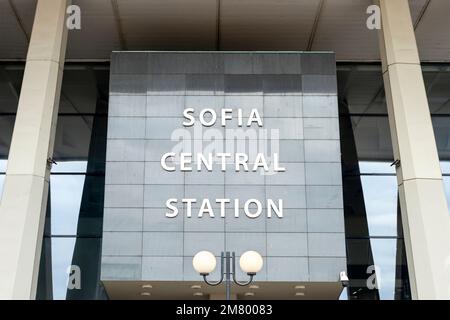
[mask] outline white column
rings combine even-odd
[[[450,221],[435,140],[415,37],[408,0],[378,0],[381,9],[382,27],[380,33],[380,49],[383,66],[383,74],[395,160],[400,160],[397,170],[397,175],[409,274],[413,299],[450,299]]]
[[[30,41],[18,108],[9,155],[2,199],[0,209],[0,299],[35,299],[38,272],[49,183],[49,168],[48,159],[52,157],[59,101],[61,83],[67,38],[67,30],[65,22],[65,13],[70,0],[38,0],[32,33]]]

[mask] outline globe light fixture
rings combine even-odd
[[[216,266],[216,258],[210,251],[200,251],[193,257],[193,267],[203,278],[206,283],[211,286],[216,286],[220,284],[225,280],[226,288],[226,299],[230,301],[231,291],[231,280],[236,284],[240,286],[247,286],[253,281],[253,277],[262,269],[263,264],[263,260],[260,254],[255,251],[248,251],[242,254],[239,263],[242,270],[250,277],[246,282],[241,282],[236,279],[235,263],[236,264],[235,252],[221,252],[221,268],[220,273],[221,277],[217,282],[212,282],[206,278],[212,272],[213,272]]]
[[[243,254],[242,255],[239,262],[241,269],[249,275],[253,274],[254,275],[262,269],[263,265],[263,260],[261,256],[258,252],[254,251],[248,251]]]
[[[216,259],[215,257],[211,252],[207,251],[200,251],[194,256],[193,261],[193,266],[196,271],[197,272],[202,275],[207,275],[213,272],[216,266]]]

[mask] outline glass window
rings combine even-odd
[[[432,119],[433,126],[435,138],[440,160],[443,161],[450,161],[450,116],[433,116]]]
[[[356,148],[359,161],[370,161],[393,162],[393,153],[388,118],[385,116],[352,116],[351,120]]]
[[[448,204],[450,204],[450,176],[443,176],[444,190],[446,195],[447,203]],[[448,206],[449,213],[450,215],[450,206]]]
[[[85,179],[85,175],[52,175],[50,180],[51,202],[51,235],[76,235],[83,191]]]
[[[450,161],[441,161],[440,163],[442,174],[450,174]]]
[[[396,172],[395,167],[391,165],[391,161],[385,162],[387,161],[360,161],[359,164],[360,173],[363,174],[395,174]]]
[[[1,200],[2,195],[3,191],[3,187],[5,178],[5,175],[1,174],[0,175],[0,202]]]
[[[361,181],[363,190],[365,206],[370,236],[397,236],[397,182],[395,176],[361,176]]]
[[[339,99],[347,104],[349,112],[355,114],[386,114],[387,112],[386,104],[384,102],[384,91],[381,66],[380,65],[358,64],[341,64],[337,66],[338,91]]]
[[[5,159],[1,160],[0,161],[0,173],[5,173],[6,171],[7,164],[7,160]]]
[[[52,274],[52,278],[53,300],[62,300],[66,299],[68,281],[69,279],[69,275],[68,270],[72,264],[72,260],[76,241],[76,238],[71,237],[67,238],[52,238],[51,241]]]
[[[397,239],[372,239],[370,240],[375,268],[376,277],[379,295],[381,300],[391,300],[395,299],[396,281],[397,253],[398,255]]]
[[[51,172],[54,173],[86,173],[87,165],[87,161],[60,161],[62,162],[58,162],[52,166],[52,168]]]
[[[54,158],[57,162],[64,161],[78,161],[82,160],[86,161],[88,157],[93,125],[94,116],[66,116],[60,115],[58,118],[57,128],[55,140],[54,154]],[[54,169],[58,169],[58,165],[54,165]]]
[[[382,75],[380,65],[358,65],[344,64],[338,66],[338,78],[340,109],[341,150],[342,154],[344,199],[344,209],[347,243],[347,270],[351,281],[348,290],[348,299],[410,299],[409,292],[408,275],[406,267],[398,269],[397,260],[403,267],[405,263],[402,234],[398,227],[399,216],[398,199],[398,191],[395,166],[390,166],[394,160]],[[370,276],[370,268],[377,266],[378,290],[369,288],[367,281]]]
[[[428,101],[431,113],[443,115],[443,114],[450,115],[450,106],[449,102],[450,96],[450,69],[448,65],[430,64],[422,66],[423,73],[425,84],[427,91]]]

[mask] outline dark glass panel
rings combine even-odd
[[[387,114],[387,110],[384,98],[384,94],[382,74],[380,65],[362,64],[340,64],[337,69],[338,91],[339,100],[348,106],[348,111],[352,114]]]
[[[20,94],[21,85],[23,76],[24,66],[23,64],[2,64],[0,67],[0,113],[14,113],[17,111],[17,107]]]
[[[49,238],[44,238],[38,289],[38,299],[52,299],[56,300],[75,299],[104,299],[106,298],[102,287],[98,285],[99,273],[98,263],[94,257],[98,256],[101,249],[101,238],[95,238],[55,237]],[[68,287],[69,282],[74,283],[76,277],[69,278],[69,274],[74,275],[73,270],[79,270],[80,289]],[[77,246],[80,248],[81,256],[76,255]],[[79,259],[72,259],[75,255]]]
[[[0,161],[3,159],[7,159],[12,136],[15,118],[15,115],[1,115],[0,113]]]
[[[351,299],[370,299],[377,298],[385,300],[400,299],[410,299],[408,277],[406,270],[406,263],[404,245],[402,239],[388,238],[373,238],[369,239],[347,239],[347,250],[358,252],[358,255],[349,255],[348,260],[348,269],[351,284],[349,294]],[[373,256],[373,263],[370,263],[370,256]]]

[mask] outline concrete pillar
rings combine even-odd
[[[37,280],[49,183],[49,173],[51,166],[47,160],[52,157],[66,44],[67,40],[67,30],[65,22],[65,13],[70,0],[38,0],[32,33],[29,46],[19,103],[9,155],[0,212],[0,299],[34,299],[36,294]]]
[[[409,7],[408,0],[379,0],[382,20],[382,29],[379,33],[384,83],[395,159],[400,161],[397,167],[397,175],[409,274],[413,299],[450,299],[450,221],[432,124]]]

